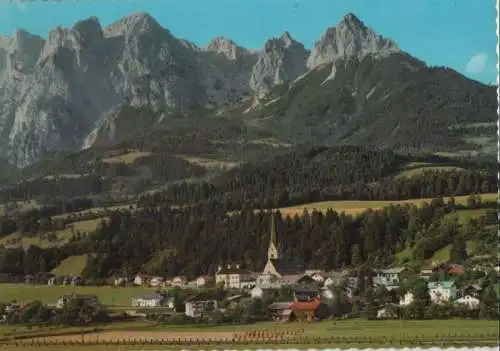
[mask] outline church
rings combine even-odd
[[[295,275],[301,274],[300,270],[294,261],[281,257],[277,244],[276,231],[275,214],[273,213],[271,217],[270,240],[267,253],[267,262],[265,266],[263,271],[262,276],[269,278],[271,277],[280,278],[284,276]]]

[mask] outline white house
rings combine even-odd
[[[162,277],[154,277],[150,280],[149,285],[152,287],[157,287],[162,285],[164,280]]]
[[[256,282],[256,286],[262,289],[274,289],[281,288],[282,284],[279,278],[276,276],[268,274],[261,274],[257,277]]]
[[[194,318],[199,317],[205,313],[209,313],[215,311],[218,306],[217,300],[214,299],[207,296],[201,296],[204,294],[199,294],[201,295],[187,299],[185,303],[185,313],[186,315]]]
[[[251,271],[241,269],[239,265],[234,266],[229,265],[225,268],[219,267],[219,268],[215,276],[216,284],[223,284],[225,288],[234,288],[236,289],[249,288],[256,285],[256,281]]]
[[[143,280],[142,276],[138,275],[136,276],[135,276],[134,280],[134,284],[138,286],[141,286],[144,282],[144,278]]]
[[[263,294],[263,289],[257,286],[250,291],[250,294],[253,299],[257,299],[262,298]]]
[[[141,295],[133,297],[132,300],[132,306],[137,307],[161,307],[165,299],[165,296],[161,294],[157,293],[146,293]]]
[[[186,285],[188,281],[187,277],[183,276],[178,276],[173,279],[172,280],[172,285],[174,286],[178,286],[178,287]]]
[[[475,309],[479,307],[480,301],[479,299],[470,295],[466,295],[460,298],[455,301],[458,304],[465,305],[471,309]]]
[[[332,271],[332,272],[325,273],[324,276],[325,278],[323,282],[324,286],[328,287],[331,286],[336,286],[340,285],[341,282],[347,279],[347,277],[341,272]]]
[[[120,286],[126,284],[128,281],[129,280],[125,277],[115,277],[114,280],[114,285],[116,286]]]
[[[197,287],[201,287],[205,286],[214,282],[214,280],[212,276],[204,275],[205,276],[201,276],[196,279],[196,285]]]
[[[440,282],[429,282],[428,284],[429,294],[432,302],[437,303],[456,300],[457,294],[457,289],[453,281],[444,281]]]
[[[399,304],[401,306],[407,306],[411,304],[414,300],[414,294],[411,292],[406,292],[404,296],[400,299]]]
[[[403,267],[395,267],[397,268],[382,269],[376,270],[376,275],[374,278],[374,283],[377,285],[383,285],[387,287],[392,286],[398,286],[400,282],[401,278],[401,274],[407,269]]]

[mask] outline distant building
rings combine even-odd
[[[149,281],[149,285],[152,287],[157,287],[162,285],[164,281],[165,280],[161,277],[154,277]]]
[[[269,313],[272,320],[277,321],[289,321],[291,317],[292,310],[291,307],[293,303],[292,301],[288,302],[276,302],[268,306]]]
[[[342,282],[346,280],[346,275],[342,272],[334,271],[330,271],[332,272],[326,272],[320,275],[323,277],[323,282],[324,286],[328,287],[331,286],[339,286]]]
[[[133,283],[138,286],[141,286],[144,282],[144,280],[142,276],[140,275],[136,275],[138,276],[135,276]]]
[[[97,296],[93,295],[82,295],[72,294],[68,294],[62,296],[57,299],[56,306],[57,309],[61,309],[68,305],[71,301],[75,301],[86,302],[90,304],[97,304],[98,302]]]
[[[455,302],[458,304],[467,306],[470,309],[474,309],[478,308],[480,304],[480,300],[477,298],[473,296],[469,295],[466,295],[456,300]]]
[[[253,272],[245,269],[241,269],[237,263],[236,265],[227,265],[226,268],[219,267],[218,271],[216,273],[215,278],[216,284],[223,284],[225,288],[230,288],[239,289],[248,288],[255,285],[255,280],[253,276]]]
[[[432,302],[437,303],[452,301],[456,299],[457,295],[457,289],[453,281],[443,281],[441,282],[429,282],[428,285],[429,294]]]
[[[262,288],[255,286],[250,292],[251,297],[254,299],[258,299],[263,297],[263,289],[260,289]]]
[[[139,295],[132,298],[132,307],[158,307],[163,306],[174,309],[174,298],[169,297],[165,294],[155,293],[146,293]]]
[[[381,269],[375,270],[374,285],[382,285],[388,288],[392,287],[396,287],[400,285],[401,277],[402,273],[406,271],[407,269],[403,267],[395,267],[397,268]]]
[[[215,311],[218,307],[218,303],[216,299],[206,294],[201,293],[195,296],[188,298],[185,303],[185,315],[195,318],[202,316],[205,313],[209,313]]]
[[[199,276],[196,280],[196,287],[203,287],[213,283],[214,282],[214,278],[212,276],[204,275],[203,276]]]
[[[173,279],[172,280],[171,284],[174,286],[178,286],[178,287],[186,285],[188,281],[187,277],[183,276],[178,276]]]
[[[330,317],[330,312],[328,306],[318,299],[310,301],[300,301],[292,303],[290,307],[292,311],[292,315],[293,319],[301,321],[309,321],[320,320]]]

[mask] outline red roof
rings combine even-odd
[[[456,275],[463,275],[465,272],[464,267],[458,264],[451,264],[449,267],[448,272],[449,274]]]
[[[309,310],[316,310],[321,303],[319,300],[313,300],[315,301],[299,302],[295,302],[290,305],[290,309],[295,310],[301,310],[305,311]]]

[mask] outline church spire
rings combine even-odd
[[[275,216],[274,211],[271,215],[270,233],[270,244],[272,244],[276,245],[276,229]]]
[[[276,230],[276,224],[274,211],[271,215],[270,236],[270,240],[268,250],[268,260],[274,259],[278,259],[279,255],[277,247]]]

